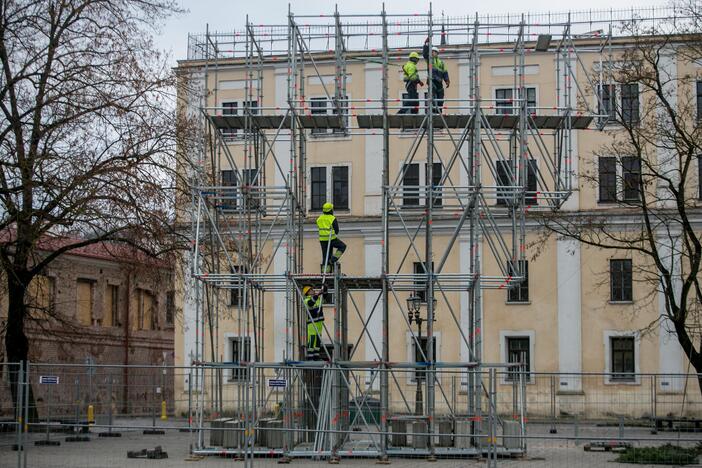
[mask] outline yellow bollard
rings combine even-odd
[[[161,403],[161,415],[160,419],[165,421],[166,420],[168,419],[167,415],[166,406],[166,402],[164,399]]]
[[[88,424],[93,424],[95,423],[94,416],[94,407],[91,403],[91,405],[88,405],[87,412],[87,420]]]

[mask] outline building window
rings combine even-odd
[[[419,176],[419,163],[412,163],[410,164],[405,164],[403,168],[403,206],[419,206],[419,187],[420,183]]]
[[[640,200],[641,165],[640,159],[636,157],[622,157],[623,198],[624,201],[636,201]]]
[[[335,210],[349,210],[349,181],[348,166],[334,166],[332,169],[332,200]]]
[[[223,110],[222,111],[223,116],[232,116],[237,115],[238,111],[238,102],[223,102],[222,105]],[[221,131],[225,142],[230,142],[234,140],[236,136],[238,129],[232,128],[223,128]]]
[[[617,200],[616,159],[615,157],[598,157],[598,164],[599,188],[599,202],[614,202]]]
[[[702,200],[702,155],[698,155],[697,157],[698,169],[698,198]]]
[[[415,288],[414,295],[419,297],[422,303],[426,303],[426,271],[424,262],[413,262],[413,270],[415,275],[424,275],[424,277],[415,279]],[[431,264],[432,272],[434,267],[434,261]]]
[[[242,172],[243,185],[250,187],[258,187],[258,181],[260,173],[259,169],[243,169]],[[246,205],[247,209],[253,210],[257,210],[261,204],[261,200],[258,198],[260,194],[255,189],[253,192],[249,192],[249,194],[246,200]]]
[[[156,330],[155,301],[153,294],[147,290],[138,288],[136,289],[137,311],[137,316],[136,329],[141,330]]]
[[[530,338],[522,336],[514,337],[506,337],[507,359],[507,363],[521,363],[523,366],[521,370],[525,372],[528,380],[531,369],[530,354]],[[506,380],[509,381],[515,381],[518,377],[519,368],[515,366],[508,369]]]
[[[166,324],[171,325],[174,323],[175,313],[175,291],[168,291],[166,297],[166,311],[165,320]]]
[[[311,211],[321,211],[324,203],[326,202],[326,167],[311,167]]]
[[[501,88],[495,90],[495,102],[496,114],[501,115],[509,115],[513,113],[513,90],[510,88]]]
[[[239,307],[242,296],[242,289],[243,283],[237,278],[231,280],[231,287],[229,290],[229,306],[234,307]],[[234,265],[231,269],[231,274],[240,274],[243,270],[240,265]]]
[[[110,327],[117,327],[121,326],[121,321],[119,305],[119,286],[110,284],[107,287],[105,294],[105,308],[103,312],[103,325]]]
[[[403,206],[419,206],[421,197],[424,201],[423,205],[426,205],[429,195],[428,190],[422,189],[427,185],[429,168],[428,163],[424,163],[424,173],[420,175],[420,163],[413,163],[403,166]],[[434,207],[442,207],[441,182],[443,174],[443,167],[441,162],[433,162],[432,179],[432,187],[436,193],[434,195]]]
[[[514,105],[513,96],[519,92],[518,89],[516,93],[512,88],[499,88],[495,90],[495,106],[497,115],[511,115],[520,108]],[[536,114],[537,108],[537,95],[535,87],[525,87],[526,97],[526,110],[528,114],[532,115]]]
[[[621,107],[622,123],[630,125],[637,125],[639,121],[639,90],[637,82],[632,84],[621,84]]]
[[[316,97],[310,99],[310,113],[313,115],[327,115],[327,101],[326,97]],[[327,128],[311,128],[311,135],[326,134],[327,132]]]
[[[310,168],[311,190],[310,211],[321,211],[324,203],[330,201],[333,203],[335,211],[350,209],[350,196],[349,192],[350,184],[350,168],[347,164],[343,166],[323,166]],[[328,179],[331,183],[327,184]]]
[[[611,302],[629,302],[633,300],[632,287],[632,259],[611,259],[610,264]]]
[[[610,337],[611,361],[611,381],[635,381],[635,337],[631,336],[621,336],[617,337]]]
[[[526,90],[527,109],[527,113],[531,115],[535,115],[537,110],[536,88],[530,87],[529,88],[525,88]]]
[[[696,81],[696,106],[697,112],[696,117],[698,122],[702,122],[702,80],[698,81]]]
[[[225,210],[231,210],[237,208],[236,191],[230,189],[228,190],[224,189],[221,194],[222,198],[220,205],[221,208]],[[238,183],[236,171],[232,170],[222,170],[220,173],[222,187],[236,187]]]
[[[610,121],[616,121],[616,84],[601,84],[599,90],[599,109],[598,113],[604,117],[600,117],[600,123],[604,124]]]
[[[348,96],[343,96],[339,102],[339,106],[336,106],[333,98],[329,99],[326,97],[314,97],[310,99],[310,113],[313,115],[341,115],[342,119],[342,128],[329,128],[323,127],[311,129],[311,134],[315,135],[336,134],[346,134],[348,123]]]
[[[518,260],[521,271],[525,278],[520,282],[511,286],[508,290],[508,302],[521,303],[529,302],[529,291],[528,268],[528,260]],[[513,277],[518,276],[520,272],[515,270],[513,262],[509,262],[508,267],[509,275]]]
[[[433,199],[433,206],[438,207],[442,206],[441,186],[442,172],[443,168],[442,163],[438,162],[434,162],[432,165],[432,190],[436,192]],[[427,162],[425,165],[425,180],[428,180],[429,165]],[[427,195],[427,201],[428,199],[428,193]]]
[[[229,337],[230,355],[230,363],[240,363],[243,365],[251,361],[251,342],[250,337]],[[233,367],[229,377],[229,382],[247,381],[249,376],[248,368],[244,367]]]
[[[496,163],[496,182],[497,188],[496,192],[497,196],[496,205],[506,205],[508,200],[512,199],[515,196],[513,187],[515,187],[510,176],[511,170],[511,161],[505,160],[498,160]],[[538,167],[535,159],[529,159],[527,170],[527,181],[525,195],[525,205],[538,205],[537,192],[538,185],[537,174]]]
[[[420,337],[416,336],[411,339],[412,343],[412,354],[414,359],[414,363],[421,363],[428,362],[429,356],[428,352],[429,350],[428,345],[429,341],[427,337]],[[420,368],[415,368],[414,381],[424,381],[426,371]],[[433,360],[437,362],[437,349],[436,342],[437,344],[436,335],[432,338],[433,350],[432,348],[433,356]],[[421,348],[416,345],[418,341]]]
[[[77,279],[76,302],[76,318],[80,324],[88,326],[92,325],[92,313],[94,302],[94,289],[95,281],[88,279]]]

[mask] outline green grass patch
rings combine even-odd
[[[699,452],[697,448],[686,448],[669,444],[656,447],[636,447],[628,448],[617,457],[616,461],[625,463],[646,464],[677,465],[684,465],[697,463]]]

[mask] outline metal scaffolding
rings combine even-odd
[[[348,416],[350,395],[361,395],[352,403],[362,406],[375,387],[380,397],[379,421],[364,421],[374,443],[365,453],[385,459],[408,451],[392,444],[390,393],[399,394],[409,414],[413,412],[395,373],[424,371],[421,420],[426,423],[426,434],[435,434],[437,403],[470,422],[470,448],[436,449],[434,436],[427,440],[426,457],[449,454],[496,454],[495,371],[515,371],[504,364],[485,364],[482,355],[482,290],[512,288],[523,279],[526,246],[526,215],[533,210],[558,210],[573,192],[573,131],[592,127],[602,105],[596,91],[607,78],[614,25],[634,15],[629,10],[578,14],[459,18],[436,17],[433,13],[390,15],[383,9],[378,15],[288,15],[287,25],[256,25],[247,20],[245,31],[189,37],[189,59],[204,68],[205,104],[201,109],[208,156],[193,183],[193,242],[191,274],[197,286],[198,342],[193,361],[213,371],[211,379],[197,378],[200,423],[207,411],[204,394],[209,391],[210,407],[223,414],[222,367],[236,365],[252,370],[248,385],[237,387],[248,427],[257,428],[257,416],[271,399],[263,378],[271,371],[288,382],[282,401],[283,420],[291,424],[295,408],[310,406],[316,416],[295,430],[316,432],[314,443],[307,451],[294,431],[288,431],[281,455],[344,457],[350,437]],[[314,144],[311,133],[330,130],[359,140],[374,135],[382,137],[382,271],[376,277],[345,275],[338,266],[329,276],[302,270],[304,225],[312,221],[307,209],[307,147]],[[389,95],[389,70],[397,66],[428,37],[430,51],[436,34],[443,54],[467,62],[469,90],[467,99],[444,99],[444,112],[431,113],[434,89],[430,77],[420,113],[396,114],[403,104]],[[421,362],[390,362],[390,310],[403,310],[403,294],[421,289],[426,303],[426,339],[433,342],[436,299],[441,300],[470,356],[466,363],[437,362],[432,346],[423,347],[404,313],[391,323],[404,325],[421,356]],[[333,349],[324,349],[328,362],[305,361],[305,324],[309,313],[302,304],[302,284],[320,285],[328,280],[334,303],[334,330],[323,329]],[[232,363],[217,356],[221,297],[237,290],[237,327],[253,337],[253,353],[247,361]],[[551,54],[555,62],[556,104],[548,107],[535,107],[526,92],[526,58],[534,52]],[[481,92],[481,59],[492,55],[510,56],[513,64],[513,94],[508,101],[484,98]],[[268,292],[284,296],[285,344],[282,362],[265,362],[266,323],[274,314],[263,307]],[[381,97],[347,97],[347,63],[376,63],[382,70]],[[238,113],[218,105],[218,75],[224,66],[244,71],[246,98]],[[287,67],[285,106],[263,106],[263,92],[275,87],[264,79],[264,67],[275,64]],[[466,408],[451,407],[439,373],[450,367],[465,380]],[[315,114],[305,88],[309,77],[316,77],[331,105],[331,114]],[[446,261],[457,252],[459,239],[469,242],[470,260],[465,272],[445,272]],[[405,173],[423,148],[427,151],[425,184],[405,184]],[[469,328],[461,328],[460,313],[446,295],[450,292],[468,293]],[[523,372],[515,387],[515,413],[525,435]],[[368,291],[378,292],[371,314],[365,317],[356,304],[355,294]],[[410,145],[398,170],[391,168],[392,145],[401,137]],[[355,357],[362,338],[368,340],[382,359],[368,362]],[[595,80],[578,53],[599,54],[599,77]],[[483,244],[501,271],[492,275],[483,274]],[[382,339],[377,342],[367,328],[374,313],[381,315]],[[450,226],[450,234],[441,245],[434,242],[437,223]],[[349,315],[362,323],[362,336],[348,336]],[[333,84],[324,79],[320,63],[334,63]],[[422,271],[407,273],[413,257],[421,259]],[[258,453],[252,439],[236,450]],[[232,171],[226,182],[220,176],[223,160]],[[201,435],[197,447],[201,453],[212,453]],[[210,338],[211,356],[204,355],[206,328]],[[665,10],[651,10],[649,21],[668,14]],[[405,247],[400,257],[389,249],[396,243]],[[322,411],[338,416],[323,424]],[[275,270],[275,259],[284,259],[284,267]],[[239,142],[236,156],[229,143]],[[432,76],[432,60],[428,60],[427,73]]]

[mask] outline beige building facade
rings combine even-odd
[[[636,271],[649,260],[631,252],[599,249],[552,236],[544,241],[537,216],[548,204],[536,194],[531,212],[526,217],[526,244],[527,279],[519,285],[482,290],[480,337],[483,363],[527,362],[535,400],[539,373],[557,373],[558,391],[583,401],[607,391],[626,389],[642,398],[650,393],[649,382],[639,374],[683,374],[691,370],[674,335],[666,331],[664,298],[653,285],[636,280]],[[358,129],[354,121],[358,115],[381,113],[377,100],[382,97],[382,66],[370,59],[378,55],[358,55],[344,66],[351,132],[328,129],[307,130],[306,156],[303,272],[317,275],[322,260],[315,222],[324,201],[333,201],[346,251],[341,260],[343,275],[363,277],[380,276],[382,264],[382,129]],[[224,116],[245,108],[248,95],[261,93],[260,113],[274,113],[286,110],[289,68],[285,62],[265,61],[261,66],[261,78],[247,94],[247,70],[242,60],[222,60],[206,65],[204,60],[180,61],[178,71],[208,93],[196,103],[184,96],[186,108],[213,107]],[[637,226],[635,216],[620,200],[626,195],[620,181],[615,183],[612,197],[591,179],[606,181],[602,150],[622,129],[612,122],[599,131],[595,121],[587,129],[573,130],[572,191],[560,210],[572,214],[598,213],[625,229]],[[251,360],[252,326],[238,314],[237,303],[227,292],[222,293],[214,354],[210,348],[209,328],[202,332],[193,312],[195,289],[187,276],[179,291],[178,303],[185,313],[175,332],[175,363],[187,365],[193,362],[197,346],[204,346],[204,356],[218,355],[225,362]],[[468,291],[436,291],[436,362],[469,362],[471,358],[462,335],[470,332]],[[381,361],[382,324],[380,314],[374,312],[380,291],[353,292],[348,311],[348,341],[357,348],[353,358],[360,361]],[[509,114],[512,108],[511,93],[515,92],[514,57],[497,46],[480,58],[480,92],[488,113]],[[536,52],[532,46],[526,56],[524,79],[528,102],[536,115],[555,113],[559,81],[553,52]],[[287,357],[286,293],[277,290],[263,295],[262,355],[260,361],[281,362]],[[319,54],[304,81],[305,111],[312,115],[333,114],[333,102],[326,97],[335,82],[336,67],[332,56]],[[445,115],[464,114],[471,90],[469,63],[460,47],[444,46],[441,54],[452,80],[446,91]],[[411,292],[399,291],[389,302],[389,359],[394,362],[414,362],[415,351],[404,300]],[[422,262],[423,249],[415,253],[406,233],[416,227],[416,219],[406,226],[393,217],[389,229],[390,271],[415,273],[415,262]],[[248,156],[240,131],[224,134],[226,147],[218,151],[215,186],[229,186],[232,159],[242,168]],[[448,247],[460,213],[458,202],[449,196],[434,213],[433,242],[437,257]],[[597,69],[601,54],[585,40],[573,72],[592,108],[598,108],[598,99],[585,74]],[[388,100],[391,115],[400,110],[404,88],[400,66],[406,61],[407,49],[390,52]],[[403,162],[415,141],[413,131],[398,132],[389,137],[390,181],[402,176]],[[460,232],[442,272],[468,274],[471,244],[466,233]],[[263,251],[269,274],[285,274],[286,256],[272,239]],[[616,106],[644,106],[643,91],[613,83]],[[405,177],[417,177],[406,185],[425,185],[426,144],[422,142]],[[500,259],[492,255],[486,238],[474,246],[482,252],[482,275],[501,275]],[[660,66],[677,75],[689,74],[702,81],[702,67],[672,57]],[[435,147],[445,162],[454,149],[449,131],[436,130]],[[658,391],[680,393],[687,388],[684,378],[657,379]],[[271,157],[265,165],[266,183],[281,184],[281,175]],[[447,177],[456,185],[466,184],[464,171],[456,163]],[[690,172],[692,197],[700,199],[699,166]],[[497,215],[496,221],[507,242],[511,243],[510,219]],[[676,91],[702,103],[700,84],[695,88]],[[334,316],[339,310],[331,305],[325,312],[327,329],[334,330]],[[271,150],[279,154],[289,152],[289,141],[274,141]],[[482,171],[482,184],[500,185],[490,171]],[[617,161],[610,168],[617,182],[625,169]],[[615,56],[631,45],[620,39],[612,48]],[[234,389],[240,381],[234,376],[225,379],[225,388]],[[422,230],[413,244],[424,246]],[[269,216],[275,215],[275,202],[270,202]],[[188,390],[184,381],[175,383],[182,391]],[[411,386],[414,378],[407,373],[406,386]],[[535,154],[536,164],[547,164]]]

